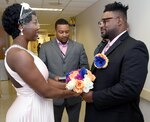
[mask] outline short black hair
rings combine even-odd
[[[112,11],[117,11],[124,15],[127,20],[127,15],[128,5],[126,6],[121,3],[122,2],[118,2],[114,1],[116,2],[108,4],[105,6],[105,8],[103,12]]]
[[[2,24],[4,29],[8,34],[12,36],[13,39],[17,37],[20,33],[20,30],[18,28],[20,23],[19,22],[21,7],[22,7],[21,4],[17,3],[15,3],[11,5],[6,8],[3,13],[2,18]],[[35,14],[34,10],[31,14],[29,14],[27,18],[26,17],[24,21],[27,23],[31,21],[32,19],[32,14],[36,15]],[[23,22],[22,24],[24,24]]]
[[[66,24],[64,25],[69,25],[69,22],[66,20],[62,18],[58,19],[55,23],[55,30],[57,27],[57,25],[62,24],[62,25]]]

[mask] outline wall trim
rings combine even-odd
[[[140,96],[144,99],[148,101],[150,101],[150,90],[146,88],[143,88],[143,89]]]

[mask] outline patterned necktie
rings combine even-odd
[[[60,49],[63,56],[64,57],[65,57],[67,49],[67,45],[62,45]]]

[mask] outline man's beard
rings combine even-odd
[[[109,35],[107,34],[101,34],[101,37],[104,39],[109,39]]]

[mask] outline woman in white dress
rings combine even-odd
[[[17,97],[9,109],[6,116],[6,122],[54,122],[53,107],[51,98],[60,98],[65,97],[76,96],[79,95],[71,91],[65,89],[66,84],[54,81],[48,78],[49,74],[47,68],[43,62],[29,50],[27,50],[29,40],[30,41],[36,41],[38,37],[39,25],[37,17],[34,11],[30,7],[27,3],[20,4],[16,3],[7,7],[4,12],[2,18],[2,23],[5,30],[8,34],[12,36],[13,40],[13,45],[8,48],[5,54],[5,59],[4,61],[6,69],[9,75],[15,89],[17,93]]]

